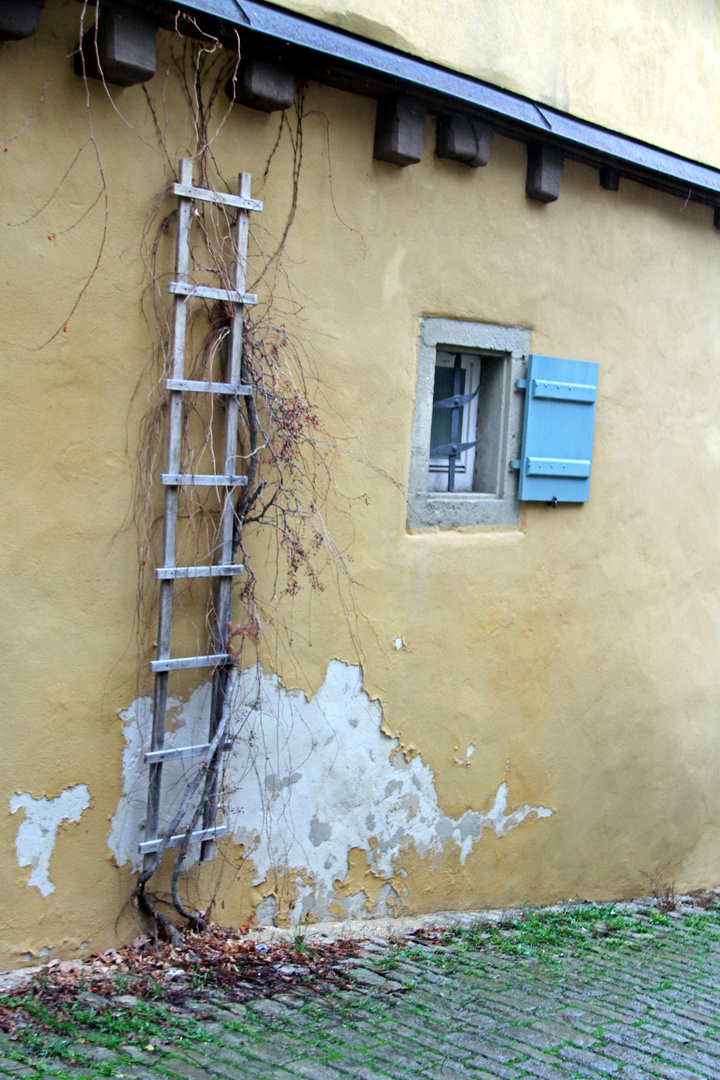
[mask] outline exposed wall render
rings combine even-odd
[[[310,911],[325,917],[348,873],[350,851],[363,850],[372,873],[389,882],[399,869],[404,850],[413,847],[421,857],[457,848],[463,864],[487,827],[501,837],[530,817],[545,818],[553,812],[549,807],[525,805],[510,808],[508,783],[503,781],[485,808],[469,809],[455,820],[439,805],[433,769],[418,755],[408,761],[399,750],[399,741],[382,733],[382,707],[364,692],[361,669],[333,659],[318,693],[309,701],[301,691],[287,691],[276,676],[254,668],[244,671],[237,681],[235,712],[241,718],[233,751],[228,755],[224,780],[225,821],[255,867],[255,884],[262,884],[272,872],[302,875],[293,917],[299,919]],[[151,699],[141,698],[120,715],[124,721],[126,746],[123,761],[124,794],[114,815],[108,844],[119,864],[140,865],[137,852],[145,806],[143,749],[148,739]],[[166,743],[167,747],[203,740],[210,686],[204,684],[184,704],[174,699],[175,728]],[[169,763],[164,790],[169,793],[161,814],[168,821],[174,804],[182,797],[182,761]]]
[[[119,865],[129,862],[134,871],[139,870],[142,860],[138,851],[138,842],[144,838],[144,822],[147,800],[147,767],[144,762],[144,753],[149,745],[152,720],[152,697],[140,697],[118,715],[123,722],[124,746],[122,761],[123,794],[112,818],[108,845]],[[166,749],[206,741],[211,690],[211,682],[206,682],[198,687],[186,702],[178,698],[169,698],[167,708],[168,731],[165,742]],[[161,821],[171,820],[185,793],[185,778],[191,778],[193,762],[178,760],[165,763],[163,773]],[[192,849],[187,862],[192,862]]]
[[[25,816],[19,827],[15,842],[18,865],[32,867],[27,887],[36,886],[44,898],[54,891],[56,887],[49,877],[49,864],[57,839],[58,827],[63,820],[73,823],[78,822],[82,814],[90,805],[90,794],[87,785],[80,784],[64,789],[56,798],[49,799],[44,796],[36,799],[27,793],[14,793],[10,799],[10,810],[13,815],[22,808]]]

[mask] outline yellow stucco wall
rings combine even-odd
[[[457,844],[438,850],[399,845],[391,877],[406,912],[590,897],[614,898],[648,890],[646,874],[689,886],[715,883],[719,874],[718,712],[720,386],[716,377],[720,267],[710,210],[625,182],[617,195],[601,191],[594,171],[568,162],[558,203],[546,207],[526,199],[524,147],[498,137],[487,169],[475,171],[433,157],[434,123],[428,120],[423,163],[404,170],[372,160],[375,102],[312,85],[306,91],[298,210],[283,266],[302,312],[281,317],[303,346],[323,388],[318,400],[328,425],[343,438],[347,421],[354,438],[333,465],[340,497],[330,504],[330,524],[352,555],[359,651],[332,587],[279,602],[294,636],[274,662],[287,687],[317,694],[333,658],[362,668],[365,689],[383,712],[374,739],[396,738],[450,819],[487,810],[505,782],[510,805],[552,809],[500,837],[487,829],[462,862]],[[2,307],[0,358],[3,384],[2,705],[3,745],[0,820],[2,965],[107,945],[140,925],[126,903],[134,881],[127,865],[119,869],[106,843],[121,792],[122,712],[151,685],[139,668],[135,636],[137,552],[131,509],[139,424],[154,387],[145,378],[152,343],[139,308],[144,281],[140,248],[148,207],[167,179],[143,88],[86,91],[66,57],[75,39],[79,4],[49,4],[38,36],[0,49]],[[405,521],[420,320],[429,315],[530,328],[533,351],[598,362],[600,382],[590,502],[583,506],[523,505],[517,529],[407,533]],[[281,233],[290,207],[292,154],[286,128],[263,183],[281,119],[235,107],[213,145],[224,174],[249,171],[266,206],[255,235],[265,244]],[[15,852],[24,810],[8,811],[14,793],[53,799],[83,784],[90,802],[75,821],[61,820],[48,868],[54,890],[43,897]],[[160,72],[147,88],[156,111],[165,93],[167,141],[173,155],[187,152],[193,137],[188,108],[172,70],[164,83],[171,35],[159,35]],[[219,920],[244,920],[284,873],[279,865],[258,885],[247,863],[237,878],[224,866]],[[365,888],[371,908],[384,876],[370,870],[371,846],[350,850],[334,903]],[[72,318],[69,312],[96,262],[105,218],[103,199],[73,228],[100,191],[100,166],[108,187],[107,236],[99,267]],[[291,896],[306,868],[296,864],[284,890]],[[668,144],[688,134],[667,116]],[[609,94],[592,118],[611,123]],[[206,867],[198,890],[206,897],[215,870]],[[160,256],[171,271],[172,235]],[[356,462],[361,445],[377,470]],[[276,588],[259,563],[261,588]],[[538,95],[549,77],[534,68]],[[79,165],[58,185],[81,147]]]
[[[610,0],[604,3],[562,0],[543,5],[530,0],[455,0],[441,5],[430,0],[352,0],[339,6],[330,0],[280,0],[283,7],[513,91],[594,122],[692,158],[720,165],[720,142],[712,105],[720,91],[720,13],[714,0]]]

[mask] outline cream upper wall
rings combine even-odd
[[[720,4],[715,0],[558,0],[542,4],[532,0],[450,0],[444,3],[428,0],[351,0],[339,7],[330,0],[278,0],[281,6],[559,108],[584,119],[703,162],[720,166],[720,128],[717,122],[717,103],[720,98]]]

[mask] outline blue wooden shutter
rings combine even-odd
[[[519,500],[571,502],[586,502],[589,497],[590,476],[598,376],[598,364],[538,355],[530,355],[528,371],[519,484]]]

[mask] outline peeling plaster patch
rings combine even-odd
[[[486,828],[501,837],[530,817],[547,818],[554,811],[541,806],[510,807],[508,782],[501,783],[486,809],[469,809],[457,819],[446,814],[438,802],[434,772],[418,753],[409,760],[399,751],[400,741],[382,732],[383,709],[364,692],[361,668],[332,660],[324,683],[310,701],[301,691],[287,691],[276,676],[254,668],[240,673],[236,682],[236,705],[253,701],[258,707],[241,729],[226,765],[225,822],[255,869],[254,885],[261,885],[271,873],[299,872],[297,900],[291,918],[299,922],[311,909],[317,917],[328,917],[339,884],[347,880],[352,849],[364,851],[370,872],[386,881],[372,915],[400,908],[402,899],[390,884],[406,849],[415,849],[420,857],[457,850],[463,864]],[[123,761],[125,792],[115,813],[108,843],[119,864],[129,861],[138,866],[137,844],[145,811],[146,775],[141,755],[149,732],[151,701],[139,698],[124,714],[126,745]],[[205,741],[209,684],[198,689],[184,705],[174,701],[176,727],[165,742],[168,747]],[[182,793],[181,761],[165,764],[162,784],[170,792],[162,810],[164,821]],[[366,892],[362,898],[340,900],[345,910],[369,912]]]
[[[339,902],[347,917],[354,920],[366,920],[371,916],[375,918],[393,918],[399,913],[402,903],[400,896],[391,883],[385,882],[379,890],[375,905],[366,891],[362,889],[356,893],[343,897]]]
[[[370,902],[369,896],[363,889],[356,893],[341,899],[340,903],[348,919],[361,920],[367,919]]]
[[[291,922],[298,924],[306,921],[315,909],[316,890],[313,884],[305,881],[300,877],[296,877],[295,884],[297,895],[294,904],[291,908],[290,914]]]
[[[57,839],[58,827],[63,820],[78,822],[82,814],[90,805],[90,796],[88,787],[82,783],[66,789],[53,800],[43,796],[35,800],[29,793],[15,793],[10,799],[10,810],[13,815],[22,808],[25,816],[19,827],[15,842],[18,865],[32,867],[27,887],[36,886],[44,898],[56,889],[49,877],[49,864]]]
[[[475,750],[475,743],[470,743],[467,748],[466,752],[466,756],[462,759],[456,758],[456,764],[461,765],[466,765],[468,768],[470,764],[470,759]]]
[[[392,917],[398,915],[402,906],[402,902],[400,896],[391,883],[386,882],[379,891],[376,904],[372,914],[376,917]],[[404,894],[406,895],[408,890],[405,887]]]
[[[270,925],[274,925],[277,906],[277,902],[275,896],[266,896],[258,904],[255,913],[255,923],[260,926]]]
[[[148,773],[144,760],[145,749],[149,746],[152,717],[152,697],[143,697],[135,700],[128,709],[120,713],[125,741],[122,762],[123,795],[112,818],[108,845],[120,867],[129,861],[134,872],[140,869],[142,860],[138,850],[138,843],[144,839],[144,822],[146,810]],[[209,681],[201,685],[187,701],[172,697],[168,699],[168,719],[174,723],[174,729],[168,731],[165,741],[165,749],[206,742],[211,688]],[[185,793],[185,778],[193,775],[193,761],[179,759],[164,763],[162,785],[161,821],[171,821]],[[265,778],[271,795],[275,778],[270,774]],[[196,852],[191,848],[188,864]],[[286,785],[293,781],[288,777],[283,780]]]

